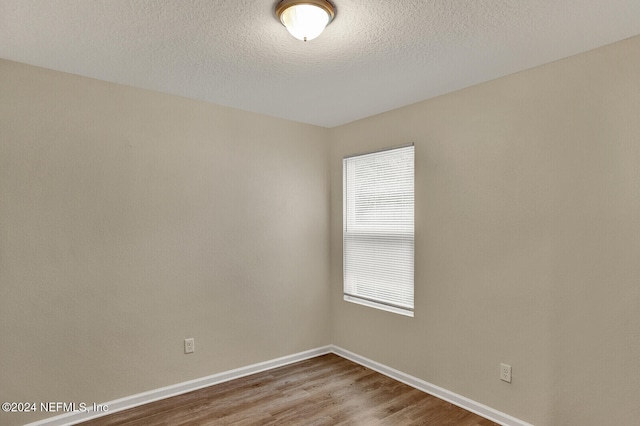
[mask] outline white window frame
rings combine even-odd
[[[346,301],[408,316],[414,317],[414,253],[415,241],[414,232],[415,154],[414,144],[369,153],[343,157],[343,297]]]

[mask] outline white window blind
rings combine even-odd
[[[343,158],[343,219],[344,299],[350,301],[406,315],[413,316],[414,300],[414,145],[372,153]]]

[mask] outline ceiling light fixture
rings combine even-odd
[[[325,0],[282,0],[276,7],[275,12],[280,21],[295,38],[305,41],[311,40],[319,36],[333,19],[335,15],[335,9],[333,5]]]

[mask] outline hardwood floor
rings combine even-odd
[[[87,426],[128,425],[295,425],[315,426],[324,425],[433,425],[492,426],[497,424],[376,372],[333,354],[328,354],[308,360],[242,378],[141,406],[82,423]]]

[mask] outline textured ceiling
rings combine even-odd
[[[334,0],[338,15],[319,38],[305,43],[292,38],[273,15],[276,0],[0,0],[0,58],[168,93],[298,121],[331,127],[546,63],[640,34],[640,0]]]

